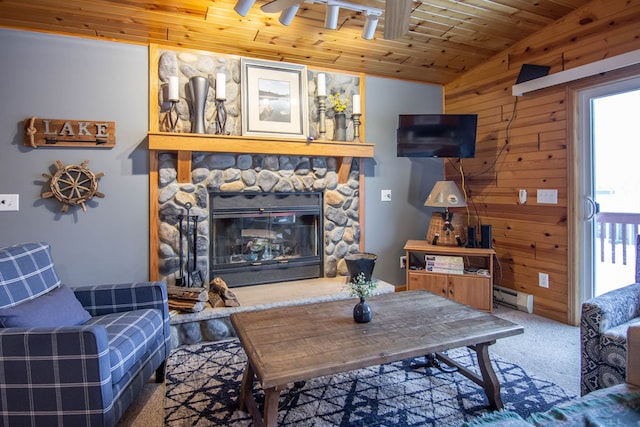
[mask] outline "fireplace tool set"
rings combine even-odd
[[[197,287],[202,287],[204,280],[201,271],[197,270],[197,233],[198,215],[189,215],[193,204],[189,203],[185,203],[186,215],[178,214],[179,224],[179,242],[180,264],[180,274],[176,281],[176,286]],[[184,258],[183,240],[186,240],[186,264]],[[186,218],[186,227],[183,227],[183,222]],[[185,272],[185,263],[186,265],[186,275]]]

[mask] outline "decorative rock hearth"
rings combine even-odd
[[[235,336],[235,332],[230,322],[229,317],[232,313],[251,310],[297,305],[306,303],[332,301],[342,299],[353,298],[355,303],[357,299],[350,296],[346,287],[348,277],[334,277],[261,285],[241,287],[233,290],[242,306],[238,307],[208,308],[198,313],[182,313],[173,315],[171,319],[171,344],[173,349],[183,345],[193,344],[204,341],[216,341]],[[395,287],[391,284],[378,280],[376,294],[395,292]]]
[[[192,203],[191,215],[199,215],[196,268],[201,272],[206,283],[213,278],[208,278],[209,268],[209,192],[236,192],[241,191],[276,192],[324,191],[324,273],[327,278],[347,274],[344,255],[359,251],[360,230],[359,215],[359,161],[353,161],[349,178],[344,184],[338,183],[337,160],[333,157],[320,157],[201,153],[193,154],[192,183],[182,184],[177,182],[177,159],[175,153],[164,153],[159,156],[159,237],[160,241],[159,254],[160,279],[173,286],[179,274],[180,261],[179,252],[179,215],[186,213],[185,204]],[[183,252],[187,244],[183,240]]]

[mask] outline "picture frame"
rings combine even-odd
[[[303,65],[245,58],[241,58],[241,84],[242,134],[294,138],[307,138],[309,126],[307,91],[307,67]]]

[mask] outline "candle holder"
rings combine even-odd
[[[221,135],[224,134],[228,134],[225,130],[226,125],[227,113],[225,106],[226,98],[216,99],[215,102],[216,113],[215,130],[215,134]]]
[[[361,114],[359,113],[354,113],[353,115],[352,113],[352,117],[354,128],[354,141],[356,142],[360,142],[360,126],[361,122],[360,117],[361,119]]]
[[[177,108],[178,100],[170,100],[170,107],[168,111],[168,120],[170,127],[170,131],[172,132],[176,132],[176,129],[179,118],[179,116]]]
[[[326,139],[326,96],[318,96],[319,112],[319,126],[318,130],[319,134],[319,139],[322,140]]]

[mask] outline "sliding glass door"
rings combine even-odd
[[[580,176],[581,197],[576,200],[582,204],[583,262],[582,301],[635,281],[635,265],[636,261],[635,242],[640,223],[640,113],[640,78],[633,78],[589,88],[579,92],[579,107],[580,127],[579,136],[581,157]]]

